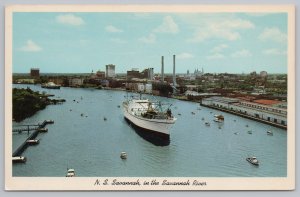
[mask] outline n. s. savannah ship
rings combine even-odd
[[[139,130],[146,133],[151,133],[159,136],[165,139],[169,139],[170,132],[169,130],[171,126],[175,123],[176,119],[172,114],[171,110],[169,108],[166,110],[162,110],[162,104],[159,102],[152,102],[147,99],[143,99],[134,99],[128,100],[123,102],[123,107],[124,115],[125,119],[135,126]]]

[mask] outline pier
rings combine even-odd
[[[34,131],[19,147],[14,151],[12,155],[13,159],[12,161],[15,163],[16,162],[20,162],[20,160],[21,160],[25,163],[26,159],[25,157],[21,157],[21,155],[26,149],[29,146],[34,144],[38,144],[39,141],[35,139],[40,132],[44,132],[48,129],[44,127],[48,124],[52,124],[55,122],[52,120],[45,120],[42,124],[38,124],[38,127],[30,128],[28,127],[31,126],[36,126],[34,125],[26,125],[27,127],[27,129],[16,129],[12,131],[14,132],[18,132],[27,131],[34,130]],[[23,158],[21,159],[19,158]]]
[[[279,128],[287,130],[287,126],[285,125],[278,124],[276,123],[261,119],[262,118],[258,118],[245,114],[241,113],[226,109],[212,106],[210,105],[206,105],[202,103],[200,103],[200,105],[206,107],[214,109],[225,112],[236,115],[242,117],[253,120],[263,123]]]

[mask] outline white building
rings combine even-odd
[[[115,76],[115,65],[111,64],[107,65],[106,66],[106,78],[114,78]]]
[[[148,83],[150,84],[145,84],[145,93],[152,94],[152,84]]]
[[[201,104],[205,105],[219,108],[228,110],[250,116],[256,118],[257,118],[274,123],[286,126],[287,124],[287,109],[266,105],[251,102],[243,101],[239,99],[223,97],[209,97],[211,98],[203,99]]]
[[[141,83],[138,83],[137,86],[137,91],[140,92],[144,92],[145,90],[145,85]]]

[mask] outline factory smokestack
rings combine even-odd
[[[176,79],[175,64],[175,55],[173,55],[173,94],[177,93],[176,92]]]
[[[162,64],[161,69],[161,81],[163,84],[164,80],[164,56],[162,56],[161,63]]]

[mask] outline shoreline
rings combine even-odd
[[[198,103],[201,106],[214,109],[220,111],[221,111],[235,115],[241,117],[245,118],[259,122],[269,125],[286,130],[287,132],[287,126],[282,125],[274,123],[264,120],[260,119],[247,115],[232,111],[224,109],[211,106],[205,105],[201,103],[201,100],[189,100],[186,98],[173,97],[169,97],[158,95],[152,95],[155,96],[174,99],[186,102]],[[126,92],[131,93],[140,94],[137,92],[129,91],[123,88],[116,88],[104,87],[100,89],[96,88],[98,87],[91,86],[81,87],[61,86],[63,87],[70,88],[91,89],[102,90]],[[151,95],[153,94],[145,93],[141,93],[144,94]],[[39,85],[37,84],[26,84],[29,85]],[[18,85],[27,85],[25,84],[15,84]]]

